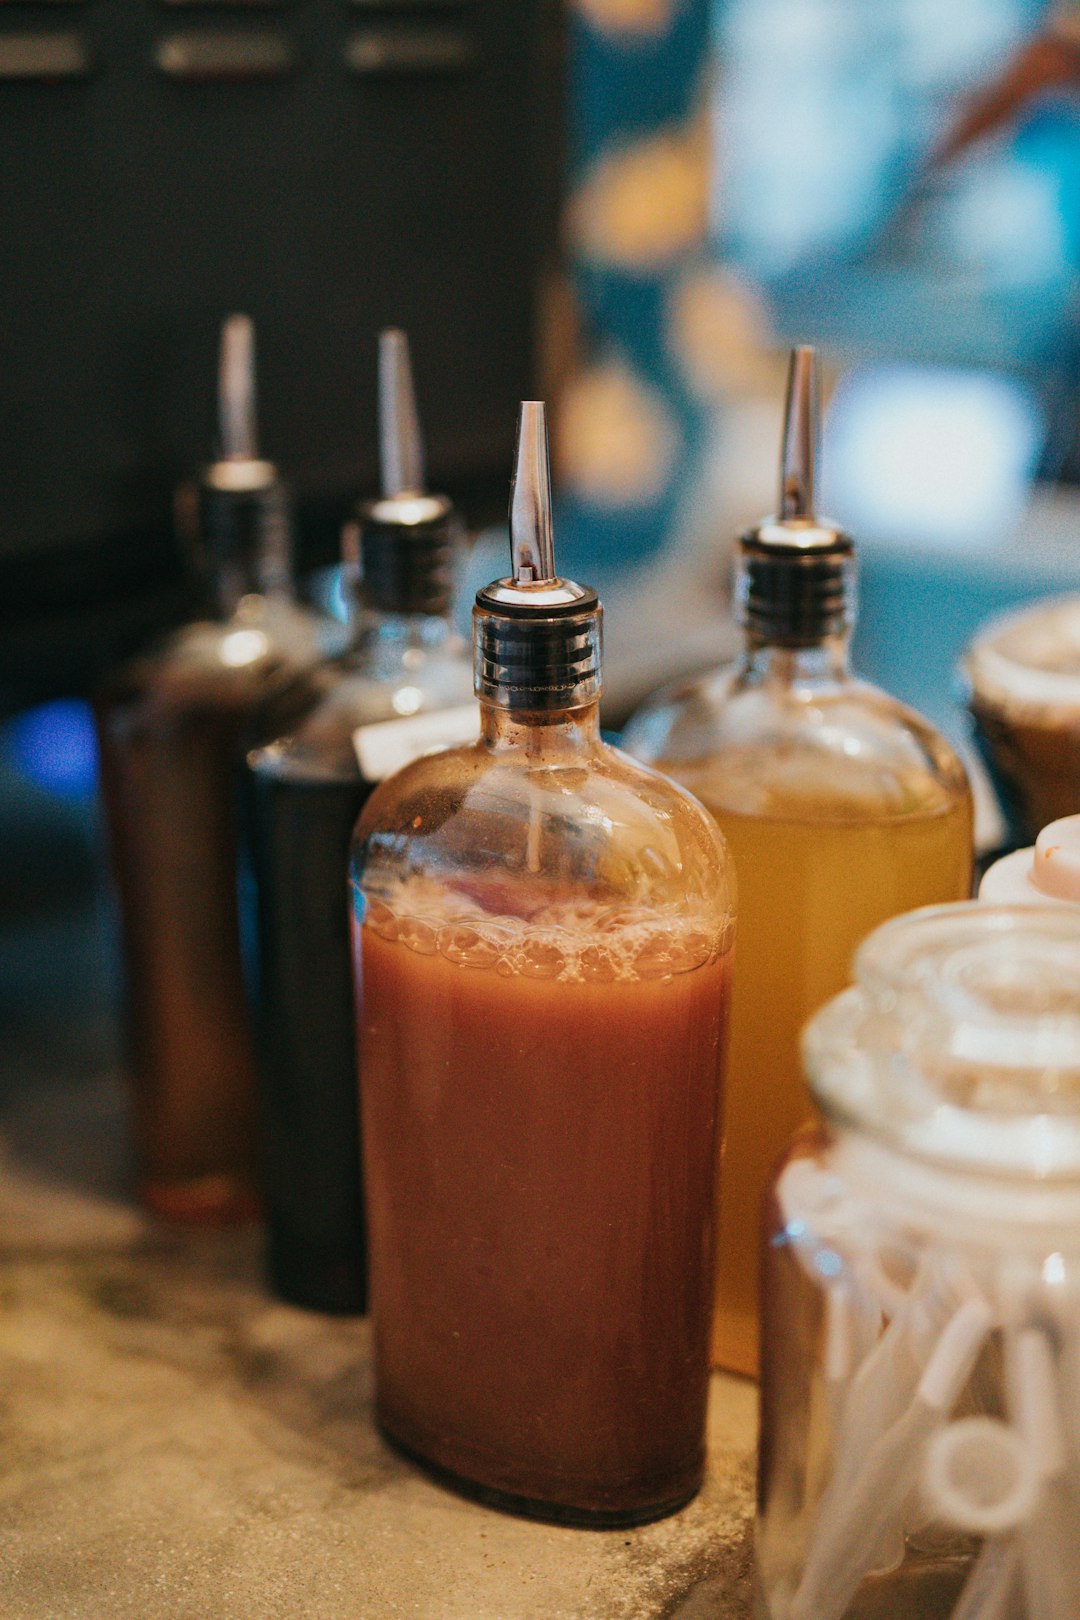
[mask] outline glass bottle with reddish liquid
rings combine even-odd
[[[479,592],[474,613],[475,682],[481,709],[481,740],[416,761],[376,790],[358,821],[353,860],[362,1114],[378,1420],[390,1440],[458,1489],[516,1511],[560,1522],[623,1526],[671,1513],[694,1495],[702,1479],[712,1273],[714,1187],[735,895],[726,849],[717,827],[690,794],[602,742],[599,731],[601,609],[594,591],[555,575],[543,405],[523,405],[511,509],[512,574]]]
[[[196,554],[206,593],[201,615],[122,668],[97,695],[96,712],[106,823],[118,892],[126,984],[125,1035],[132,1092],[134,1151],[141,1200],[159,1217],[182,1223],[218,1223],[245,1219],[257,1212],[254,1054],[245,1003],[237,897],[236,784],[244,743],[278,734],[315,698],[309,675],[341,633],[296,603],[290,582],[288,503],[275,466],[259,457],[255,433],[253,331],[247,316],[231,316],[223,326],[220,384],[222,454],[205,472],[194,502]]]

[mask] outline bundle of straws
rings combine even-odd
[[[1070,1288],[1064,1255],[1020,1252],[1020,1238],[1004,1250],[990,1243],[976,1256],[934,1234],[899,1228],[884,1211],[857,1202],[835,1173],[811,1159],[795,1159],[782,1172],[777,1191],[783,1225],[778,1237],[825,1296],[817,1400],[824,1407],[828,1460],[823,1489],[806,1479],[805,1556],[796,1577],[778,1582],[768,1594],[772,1620],[852,1620],[858,1590],[865,1578],[901,1571],[914,1535],[944,1534],[960,1545],[982,1542],[949,1620],[1080,1620],[1080,1293]]]

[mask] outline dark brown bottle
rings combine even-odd
[[[141,1198],[158,1216],[182,1222],[217,1223],[247,1218],[256,1211],[254,1058],[245,1005],[236,888],[236,768],[245,742],[278,734],[312,699],[309,672],[332,647],[333,631],[294,601],[290,578],[287,499],[275,467],[258,456],[255,441],[252,327],[246,316],[231,316],[223,326],[221,366],[222,457],[206,471],[198,493],[197,531],[206,596],[206,613],[118,672],[99,695],[96,707],[105,814],[119,899],[126,982],[125,1037],[132,1092],[134,1145]]]
[[[348,851],[355,822],[375,784],[395,766],[441,741],[460,741],[476,733],[478,721],[468,649],[449,624],[453,556],[461,533],[459,519],[447,498],[426,494],[405,334],[389,329],[379,339],[383,496],[362,506],[347,532],[350,638],[345,654],[319,669],[319,702],[291,734],[248,755],[246,799],[256,924],[255,1017],[258,1042],[268,1269],[272,1288],[290,1303],[332,1312],[363,1312],[367,1302],[367,1258],[360,1170],[355,1021],[347,880]]]

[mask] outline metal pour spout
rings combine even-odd
[[[532,585],[555,581],[552,523],[552,503],[545,405],[539,401],[527,401],[520,404],[514,474],[512,482],[509,520],[513,584]]]
[[[381,483],[384,498],[392,499],[402,495],[422,494],[425,489],[424,452],[416,404],[407,333],[397,327],[380,331],[378,370],[378,407]]]
[[[780,469],[780,494],[778,516],[781,522],[794,520],[815,521],[815,475],[820,443],[819,368],[816,348],[802,344],[792,350],[788,375]]]
[[[789,367],[780,463],[779,510],[741,536],[735,585],[738,616],[757,643],[791,647],[817,645],[824,637],[849,630],[854,618],[854,562],[852,538],[830,520],[815,512],[815,481],[820,439],[819,375],[817,350],[807,344],[792,349]]]
[[[253,321],[245,314],[232,314],[224,320],[221,330],[219,361],[218,394],[221,459],[225,461],[258,461],[258,443],[255,371],[255,342]]]

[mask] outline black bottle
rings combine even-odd
[[[405,334],[392,329],[380,335],[380,411],[383,497],[362,506],[344,534],[350,597],[350,641],[346,652],[319,672],[321,699],[294,732],[248,757],[247,792],[257,945],[256,995],[269,1279],[276,1294],[292,1303],[335,1313],[364,1312],[367,1302],[366,1245],[360,1171],[355,1025],[347,879],[348,851],[355,820],[374,786],[397,767],[433,746],[476,735],[477,717],[468,649],[449,624],[453,561],[462,528],[449,499],[424,493],[422,458]]]

